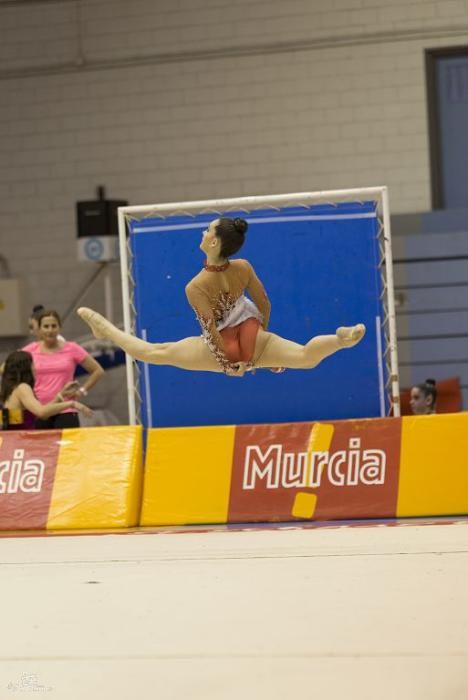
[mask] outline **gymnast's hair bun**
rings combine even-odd
[[[234,227],[238,233],[243,234],[245,234],[248,228],[248,222],[243,219],[239,218],[235,218],[234,220],[233,218],[233,223]]]
[[[436,386],[436,380],[431,378],[429,378],[425,380],[425,384],[431,386]]]

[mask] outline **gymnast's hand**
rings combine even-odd
[[[246,368],[246,363],[240,362],[235,364],[231,364],[226,370],[226,375],[228,376],[241,377],[245,374]]]

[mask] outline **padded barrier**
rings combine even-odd
[[[4,431],[0,435],[0,530],[123,528],[137,525],[140,513],[142,476],[142,427],[106,427],[43,431]]]
[[[395,418],[277,424],[151,429],[148,434],[141,526],[207,523],[271,522],[278,521],[408,517],[468,514],[468,413]]]

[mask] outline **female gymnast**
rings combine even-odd
[[[366,332],[363,323],[350,327],[339,327],[333,335],[316,336],[303,346],[267,331],[271,306],[266,293],[251,264],[246,259],[229,260],[243,245],[248,225],[244,219],[219,218],[211,222],[203,234],[200,248],[206,256],[204,267],[186,286],[186,294],[201,326],[203,335],[166,343],[149,343],[120,330],[98,313],[86,307],[78,308],[77,313],[90,326],[96,338],[108,338],[135,359],[153,364],[169,365],[188,370],[220,372],[230,376],[243,376],[245,371],[257,368],[269,368],[279,372],[282,368],[307,369],[315,367],[325,358],[344,348],[349,348],[360,342]],[[251,300],[243,294],[247,291]]]

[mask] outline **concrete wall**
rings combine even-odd
[[[0,252],[8,259],[13,274],[27,277],[32,301],[65,309],[94,270],[88,263],[77,263],[74,206],[76,200],[92,198],[97,184],[105,184],[111,197],[128,199],[132,204],[388,184],[393,212],[400,213],[430,209],[430,191],[424,57],[425,48],[468,44],[468,1],[460,0],[402,2],[398,0],[235,0],[132,0],[0,2]],[[117,371],[106,379],[113,409],[125,420],[125,401],[120,399],[123,374]],[[97,282],[84,301],[103,309],[103,287]],[[81,334],[83,325],[70,318],[63,329],[68,338]],[[115,301],[119,317],[119,277],[115,268]],[[0,350],[7,351],[19,343],[2,340]]]

